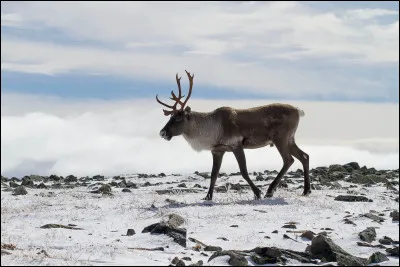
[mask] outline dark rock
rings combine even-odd
[[[354,170],[359,170],[360,168],[359,164],[356,162],[350,162],[348,163],[343,165],[344,168],[349,171],[349,169]]]
[[[126,182],[126,187],[128,188],[132,188],[137,189],[138,188],[137,184],[134,183],[129,181],[130,182]]]
[[[257,254],[264,257],[277,258],[281,257],[282,256],[282,252],[278,249],[273,247],[256,247],[256,248],[251,251],[253,251]]]
[[[68,175],[64,180],[64,182],[68,182],[69,183],[73,182],[77,182],[78,180],[76,176],[72,175]]]
[[[12,181],[11,182],[10,180],[9,185],[11,188],[15,188],[19,186],[16,182]]]
[[[302,237],[306,238],[307,239],[312,240],[314,238],[315,234],[314,232],[310,231],[306,231],[302,233],[301,236]]]
[[[349,255],[346,255],[339,253],[336,255],[338,267],[339,266],[362,266],[366,265],[367,260],[365,259]]]
[[[370,243],[375,240],[376,236],[376,233],[375,228],[371,227],[367,227],[366,229],[362,231],[358,234],[361,240],[365,241],[366,242]]]
[[[188,266],[203,266],[203,262],[204,261],[200,260],[196,263],[193,263]]]
[[[392,239],[386,236],[383,238],[378,240],[379,243],[385,245],[391,245],[393,241]]]
[[[380,222],[384,222],[385,220],[385,218],[375,215],[371,213],[367,213],[360,216],[365,217],[366,217],[373,220],[374,221]]]
[[[282,228],[295,229],[297,229],[296,225],[292,224],[288,224],[283,226],[282,227]]]
[[[27,191],[24,186],[21,185],[21,186],[16,187],[14,190],[12,195],[26,195],[27,193]]]
[[[390,217],[391,217],[393,221],[399,221],[399,212],[396,210],[395,210],[390,213]]]
[[[184,183],[180,183],[182,184],[177,185],[177,187],[183,188],[187,188],[186,184]]]
[[[248,266],[248,262],[245,257],[236,253],[232,251],[217,251],[219,252],[215,252],[209,259],[208,262],[215,258],[216,257],[222,256],[226,256],[226,255],[230,256],[230,258],[227,263],[233,266]]]
[[[22,180],[21,185],[27,187],[34,187],[34,182],[31,180],[30,176],[25,176]]]
[[[184,262],[185,261],[179,260],[176,264],[176,266],[186,266]]]
[[[92,179],[96,181],[104,181],[105,179],[105,177],[101,175],[95,175],[95,177],[94,175]]]
[[[182,260],[188,261],[192,261],[193,260],[189,257],[183,257]]]
[[[222,251],[222,248],[217,246],[206,246],[204,249],[204,251],[218,251],[216,252]]]
[[[126,236],[127,234],[127,236],[131,236],[136,234],[134,230],[135,229],[128,229],[127,232]]]
[[[252,254],[250,257],[253,262],[259,265],[270,264],[275,264],[279,262],[280,262],[280,260],[279,258],[263,257],[257,256],[259,255]]]
[[[238,225],[232,225],[229,227],[233,227],[238,228]]]
[[[315,257],[320,259],[324,258],[328,261],[332,261],[334,262],[338,260],[338,255],[341,255],[350,257],[354,257],[345,251],[339,246],[334,243],[331,239],[326,237],[322,235],[319,235],[314,238],[313,239],[310,247],[309,248],[311,254]],[[344,261],[344,259],[341,260]]]
[[[341,173],[345,172],[346,174],[347,170],[344,167],[338,164],[334,164],[329,166],[329,171],[332,172],[343,172]]]
[[[339,195],[333,199],[337,201],[354,202],[373,202],[372,200],[367,198],[363,196],[347,195]]]
[[[125,188],[121,190],[123,191],[121,192],[133,192],[129,189],[127,188]]]
[[[374,263],[378,263],[382,262],[387,261],[390,259],[388,258],[387,257],[387,256],[380,252],[376,252],[374,253],[370,256],[368,260],[368,264]]]
[[[264,181],[265,180],[263,176],[262,175],[258,175],[256,178],[256,181]]]
[[[162,173],[158,174],[158,177],[166,177],[166,174],[165,173]]]
[[[392,247],[394,248],[388,248],[387,247],[386,252],[389,253],[390,256],[394,256],[399,257],[399,247],[397,246]]]
[[[202,186],[198,184],[196,184],[192,187],[195,188],[202,188]]]
[[[278,233],[278,230],[274,230],[274,231],[271,232],[273,233]]]
[[[48,188],[44,183],[40,183],[37,187],[39,189],[47,189]]]
[[[174,257],[174,258],[171,263],[176,265],[178,263],[179,259],[178,257]]]

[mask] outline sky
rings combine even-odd
[[[154,98],[157,93],[163,101],[168,99],[170,91],[176,89],[175,74],[182,76],[182,87],[187,90],[186,69],[195,75],[194,88],[189,104],[193,110],[208,111],[223,105],[247,107],[274,102],[297,103],[307,112],[299,127],[299,147],[303,142],[314,154],[325,160],[314,160],[312,164],[329,164],[361,157],[370,165],[398,168],[399,54],[399,2],[382,1],[372,2],[311,2],[255,2],[251,1],[229,2],[15,2],[1,1],[1,169],[4,174],[21,175],[27,172],[52,173],[75,172],[85,174],[125,171],[192,171],[196,168],[211,168],[210,155],[205,152],[195,153],[180,137],[165,143],[157,134],[167,120]],[[276,151],[268,152],[246,151],[256,160],[264,152],[267,160],[255,162],[254,168],[280,168],[281,160]],[[230,155],[227,160],[226,169],[238,168]],[[338,157],[326,156],[337,152]],[[184,154],[184,164],[179,164]]]

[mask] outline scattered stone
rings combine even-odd
[[[123,191],[121,192],[127,192],[125,193],[132,192],[130,189],[126,188],[125,188],[121,190]]]
[[[369,247],[374,247],[381,248],[385,249],[386,248],[385,246],[381,244],[375,245],[370,244],[370,243],[358,241],[357,244],[358,246]]]
[[[310,240],[312,240],[314,238],[315,234],[314,232],[310,231],[306,231],[302,233],[301,236],[302,237],[306,238]]]
[[[204,249],[204,251],[218,251],[216,252],[222,251],[222,248],[217,246],[206,246]]]
[[[326,237],[322,235],[319,235],[313,238],[311,246],[307,249],[310,251],[311,255],[317,258],[321,259],[325,258],[326,261],[333,261],[333,262],[337,261],[339,266],[339,262],[345,265],[350,265],[357,264],[364,259],[353,256],[345,251],[339,246],[334,243],[331,239]]]
[[[40,228],[44,229],[57,228],[62,228],[76,230],[84,230],[81,228],[77,228],[73,226],[64,225],[58,224],[46,224],[40,227]]]
[[[15,188],[19,186],[16,182],[12,181],[10,181],[9,184],[10,187]]]
[[[40,183],[37,187],[39,189],[47,189],[48,188],[44,183]]]
[[[292,224],[286,224],[288,225],[283,225],[282,228],[295,229],[297,229],[296,225]]]
[[[399,212],[396,210],[392,211],[390,214],[391,219],[392,217],[392,221],[399,221]]]
[[[368,264],[374,263],[378,263],[386,261],[390,260],[389,259],[387,256],[380,252],[376,252],[374,253],[370,256],[368,260]]]
[[[1,249],[1,255],[11,255],[12,253],[8,251]]]
[[[228,264],[235,266],[248,266],[248,262],[247,259],[243,256],[236,253],[232,251],[217,251],[219,252],[215,252],[209,259],[208,262],[209,262],[213,259],[220,256],[226,256],[226,255],[230,256],[230,259],[228,260]]]
[[[237,225],[232,225],[229,227],[233,227],[237,228],[239,226]]]
[[[204,261],[200,260],[196,263],[193,263],[188,266],[203,266],[203,262]]]
[[[334,198],[336,199],[333,199],[337,201],[354,202],[372,202],[374,201],[363,196],[347,195],[340,195]]]
[[[399,257],[399,247],[397,246],[392,247],[394,248],[388,248],[387,247],[386,252],[389,253],[390,256],[394,256]]]
[[[188,261],[192,261],[193,260],[189,257],[183,257],[182,260]]]
[[[171,263],[176,265],[178,263],[179,259],[178,257],[174,257],[174,258]]]
[[[278,230],[274,230],[274,231],[271,232],[273,233],[278,233]]]
[[[183,188],[187,188],[186,184],[184,183],[180,183],[182,184],[177,185],[177,187]]]
[[[176,264],[176,266],[186,266],[184,261],[183,260],[179,260]]]
[[[385,218],[375,215],[371,213],[365,213],[367,214],[362,214],[361,217],[366,217],[373,220],[374,221],[380,222],[384,222],[385,220]]]
[[[370,243],[375,240],[376,236],[376,233],[375,228],[371,227],[367,227],[367,228],[359,233],[359,236],[361,240],[366,242]]]
[[[17,195],[26,195],[28,193],[26,189],[23,185],[16,187],[14,190],[12,195],[16,196]]]
[[[383,238],[378,240],[379,243],[385,245],[389,245],[393,243],[393,239],[389,238],[391,237],[384,236]]]
[[[127,234],[127,236],[131,236],[136,234],[134,230],[135,229],[128,229],[127,232],[126,236]]]
[[[354,222],[347,218],[344,219],[345,224],[351,224],[356,226],[356,224]]]
[[[224,237],[219,237],[216,239],[220,239],[225,241],[229,241],[230,240]]]

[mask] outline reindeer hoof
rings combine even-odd
[[[269,192],[268,191],[264,197],[265,198],[269,198],[273,197],[273,193]]]
[[[211,197],[207,195],[207,196],[202,199],[203,200],[212,200],[212,197]]]

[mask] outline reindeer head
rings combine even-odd
[[[189,92],[187,97],[182,104],[181,99],[185,96],[182,96],[180,81],[181,77],[179,79],[176,73],[176,79],[179,91],[179,95],[177,97],[172,90],[170,99],[175,101],[175,105],[168,105],[162,102],[158,98],[158,94],[156,97],[157,102],[171,109],[170,111],[163,109],[164,115],[167,116],[171,115],[170,119],[160,132],[160,136],[165,139],[169,141],[171,140],[173,136],[177,136],[183,134],[184,127],[188,120],[190,120],[190,114],[191,110],[190,107],[185,107],[186,104],[191,95],[192,90],[193,86],[193,82],[194,74],[192,75],[187,71],[185,70],[189,80]],[[177,109],[177,104],[180,104],[180,109]]]

